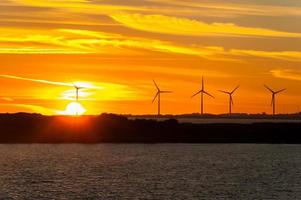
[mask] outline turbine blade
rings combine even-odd
[[[201,93],[203,91],[201,90],[199,91],[190,97],[192,98]]]
[[[204,90],[204,80],[202,75],[202,90]]]
[[[203,93],[213,98],[216,98],[214,96],[205,91],[203,91]]]
[[[158,91],[152,101],[152,103],[156,100],[159,94],[159,93]]]
[[[239,85],[233,90],[232,90],[231,94],[233,94],[240,86]]]
[[[172,91],[160,91],[160,93],[172,93]]]
[[[221,90],[217,90],[220,92],[227,94],[229,94],[229,92]]]
[[[85,89],[85,87],[82,87],[74,86],[76,89],[77,90]]]
[[[277,94],[286,90],[286,88],[282,89],[278,91],[275,92],[275,94]]]
[[[156,82],[155,81],[154,79],[153,82],[158,91],[160,91],[160,90]]]
[[[263,86],[271,92],[274,93],[274,91],[266,85]]]

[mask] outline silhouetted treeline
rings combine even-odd
[[[57,116],[44,116],[37,114],[32,114],[21,113],[17,114],[0,114],[0,143],[90,143],[107,142],[118,143],[122,142],[127,143],[157,143],[161,142],[168,143],[301,143],[301,137],[298,136],[301,134],[301,123],[264,123],[242,124],[202,124],[180,123],[173,119],[163,121],[159,121],[142,119],[130,120],[125,117],[111,114],[103,114],[99,116],[85,116],[79,117]]]
[[[229,114],[204,114],[202,115],[198,113],[185,114],[175,115],[161,115],[160,118],[175,118],[179,119],[181,118],[200,119],[212,119],[219,118],[223,119],[227,118],[236,119],[287,119],[296,120],[301,119],[301,112],[297,113],[283,114],[280,114],[272,115],[264,113],[253,114],[241,113],[233,113],[230,117]],[[155,115],[125,115],[125,116],[133,118],[157,118],[157,116]]]

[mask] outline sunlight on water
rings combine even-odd
[[[0,145],[0,199],[132,199],[299,199],[301,195],[300,181],[301,177],[301,145],[296,145],[216,144],[157,144],[153,145],[139,144],[110,144],[88,145],[73,144],[67,145],[34,145]]]

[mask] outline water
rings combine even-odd
[[[0,145],[0,199],[131,199],[261,199],[301,199],[301,145],[270,145],[248,144],[108,144],[86,145],[75,144],[45,145],[31,144],[33,145]]]

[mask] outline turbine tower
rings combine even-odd
[[[152,102],[153,103],[158,97],[158,116],[160,116],[161,112],[160,114],[161,110],[161,94],[164,93],[171,93],[171,91],[166,91],[160,90],[160,89],[156,83],[154,79],[153,82],[157,90],[157,92]]]
[[[276,95],[279,93],[284,91],[285,90],[287,89],[283,89],[276,91],[273,90],[266,85],[263,86],[272,93],[272,97],[271,104],[273,111],[273,115],[275,115],[276,100]]]
[[[202,81],[201,90],[194,94],[191,98],[195,97],[196,95],[200,94],[201,101],[200,105],[201,103],[201,113],[203,116],[204,112],[204,94],[205,94],[213,98],[216,98],[210,94],[206,91],[205,92],[204,85],[204,80],[202,75]]]
[[[221,92],[229,95],[229,115],[233,114],[232,113],[232,106],[234,105],[232,96],[234,93],[240,86],[238,86],[230,92],[228,91],[218,90]]]

